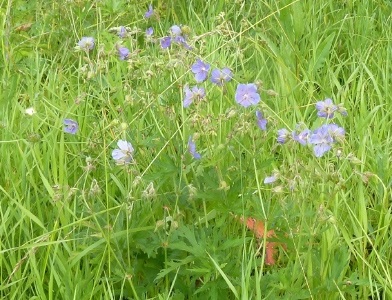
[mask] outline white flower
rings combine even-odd
[[[274,170],[271,176],[267,176],[264,180],[264,184],[269,184],[273,183],[278,180],[279,176],[279,172],[275,170]]]
[[[78,42],[76,47],[75,48],[76,50],[80,50],[89,51],[93,49],[95,45],[95,41],[93,37],[82,37],[80,41]]]
[[[114,160],[115,160],[117,164],[127,164],[131,162],[133,158],[132,159],[132,154],[134,150],[131,144],[131,143],[128,142],[124,140],[120,140],[117,142],[118,148],[119,149],[114,149],[112,152],[112,156]]]
[[[32,107],[28,108],[25,110],[25,112],[26,114],[31,116],[35,114],[36,112],[36,110]]]

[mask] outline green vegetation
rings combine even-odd
[[[392,99],[388,91],[391,84],[392,31],[391,24],[392,7],[389,1],[279,0],[248,1],[234,0],[153,1],[153,16],[144,18],[149,2],[130,0],[78,0],[56,1],[2,0],[0,7],[0,79],[0,299],[364,299],[392,299],[391,155]],[[345,138],[320,157],[315,156],[312,144],[302,145],[291,139],[291,132],[299,125],[314,130],[327,123],[335,123],[345,129]],[[214,69],[230,68],[234,77],[220,88],[209,80],[197,84],[190,67],[200,58]],[[237,84],[254,83],[262,100],[256,105],[243,107],[235,101]],[[347,117],[337,113],[330,120],[318,117],[315,104],[328,98],[347,109]],[[186,35],[186,44],[175,42],[167,49],[161,49],[160,41],[176,23]],[[119,140],[130,141],[135,151],[126,153],[132,162],[121,165],[111,156]],[[204,87],[206,96],[183,108],[186,85]],[[77,51],[75,47],[82,37],[94,37],[94,49]],[[263,222],[263,232],[254,233],[244,220],[251,217]],[[270,242],[278,242],[273,263],[267,263],[266,249]],[[64,131],[64,119],[72,119],[80,125],[75,134]],[[255,113],[258,109],[268,121],[266,132],[257,127]],[[277,143],[277,131],[283,128],[290,130],[289,140],[283,144]],[[188,139],[191,135],[201,159],[195,159],[188,149]],[[121,39],[117,33],[119,25],[127,27],[127,36]],[[124,60],[119,58],[119,47],[130,49]],[[275,182],[265,184],[264,178],[276,176]],[[144,33],[150,26],[155,32],[149,37]],[[267,238],[270,229],[275,233]]]

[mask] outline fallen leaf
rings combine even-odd
[[[265,230],[265,226],[264,222],[260,220],[256,220],[255,218],[249,217],[245,220],[244,221],[244,217],[240,217],[239,219],[241,223],[245,224],[249,230],[253,231],[256,236],[259,240],[264,238],[265,233],[266,235],[266,239],[271,238],[272,237],[276,237],[275,231],[272,229],[266,232]],[[266,240],[265,251],[266,252],[265,261],[266,265],[274,265],[276,262],[274,258],[277,252],[277,248],[282,243],[276,242],[271,242],[267,240]],[[285,244],[282,245],[285,247]]]

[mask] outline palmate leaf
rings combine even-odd
[[[186,251],[195,256],[196,257],[205,257],[204,251],[205,247],[205,245],[201,244],[197,239],[195,235],[195,232],[190,229],[190,228],[186,226],[183,226],[177,229],[174,235],[173,233],[173,239],[178,239],[178,240],[172,243],[170,243],[168,247],[173,250],[179,250]]]
[[[177,272],[178,269],[182,267],[184,267],[195,260],[195,257],[193,256],[189,256],[179,261],[173,261],[167,262],[167,267],[161,270],[160,271],[155,279],[155,281],[159,280],[163,278],[172,272]]]
[[[194,232],[190,228],[186,226],[182,226],[175,231],[171,237],[172,242],[169,242],[167,247],[170,251],[171,257],[178,257],[168,262],[167,263],[167,268],[161,270],[155,279],[158,280],[170,273],[174,271],[177,272],[178,268],[183,267],[189,268],[186,266],[192,263],[192,268],[199,269],[205,269],[210,264],[204,265],[207,257],[204,250],[206,246],[202,243],[198,242]],[[178,259],[180,255],[185,258]]]

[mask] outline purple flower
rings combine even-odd
[[[171,46],[171,37],[167,36],[160,39],[160,44],[162,49],[165,49]]]
[[[248,107],[248,106],[257,104],[260,100],[260,96],[257,92],[257,88],[255,84],[238,84],[235,96],[235,101],[244,107]]]
[[[211,82],[215,83],[216,85],[221,86],[225,83],[224,82],[230,81],[232,78],[232,73],[230,69],[228,68],[223,68],[222,70],[218,69],[214,69],[211,73]]]
[[[341,142],[345,137],[345,132],[344,128],[337,126],[339,125],[333,124],[328,124],[328,131],[334,142]]]
[[[124,140],[119,140],[117,143],[118,149],[114,149],[112,152],[112,156],[114,160],[115,160],[117,164],[126,164],[131,162],[133,158],[132,159],[132,154],[134,150],[131,144],[131,143],[128,142]]]
[[[186,39],[182,36],[176,36],[172,38],[172,40],[173,42],[181,44],[186,43],[185,40]]]
[[[120,26],[118,30],[118,36],[121,38],[125,38],[127,35],[127,31],[125,27],[124,26]]]
[[[79,127],[77,122],[71,119],[64,119],[63,124],[64,122],[64,132],[75,135]]]
[[[95,45],[95,41],[93,37],[82,37],[78,44],[77,44],[79,49],[86,51],[92,50],[93,49]]]
[[[329,125],[322,125],[322,126],[313,131],[309,138],[309,143],[314,145],[314,152],[316,157],[320,157],[324,155],[324,153],[330,150],[332,145],[334,141],[332,137],[331,136],[329,129]]]
[[[197,151],[196,153],[196,148],[195,144],[192,139],[192,136],[190,136],[188,140],[188,149],[189,153],[194,157],[192,158],[199,159],[201,158],[201,156]]]
[[[189,50],[192,49],[187,43],[186,40],[186,36],[182,34],[182,31],[180,27],[176,25],[173,25],[170,29],[171,34],[170,36],[166,36],[160,39],[161,48],[164,49],[170,47],[172,43],[180,44]]]
[[[146,31],[146,36],[149,36],[147,37],[152,36],[153,32],[153,28],[151,27],[149,27]]]
[[[124,60],[128,59],[128,57],[130,53],[129,49],[125,47],[118,47],[118,52],[120,60]]]
[[[210,65],[206,63],[205,63],[199,59],[192,65],[191,69],[192,71],[195,75],[195,79],[197,82],[201,82],[205,81],[208,75],[208,72],[210,68]]]
[[[292,132],[293,141],[294,140],[298,142],[303,145],[306,145],[308,141],[309,136],[311,133],[312,132],[308,129],[306,129],[298,133],[295,131]]]
[[[286,143],[288,137],[290,133],[287,129],[280,129],[279,131],[278,129],[278,134],[277,141],[279,144],[283,144]]]
[[[170,32],[171,32],[173,36],[180,36],[182,35],[182,31],[181,29],[178,25],[174,25],[170,27]]]
[[[184,89],[185,95],[185,97],[183,102],[183,106],[184,108],[189,107],[190,104],[195,100],[200,100],[204,98],[205,96],[205,90],[204,88],[200,88],[197,86],[192,87],[192,91],[188,86],[185,86],[185,91]]]
[[[256,112],[257,124],[257,125],[260,129],[264,131],[266,130],[267,121],[268,120],[264,118],[262,112],[261,112],[257,110]]]
[[[175,36],[173,39],[173,41],[184,46],[187,50],[191,50],[192,48],[192,47],[188,45],[184,36]]]
[[[152,4],[149,4],[149,6],[148,10],[144,15],[145,18],[149,18],[153,16],[154,12]]]
[[[329,119],[333,118],[334,114],[334,113],[338,108],[337,106],[333,104],[332,100],[329,98],[328,98],[323,101],[320,101],[316,103],[316,109],[318,110],[317,114],[320,118],[321,117]]]

